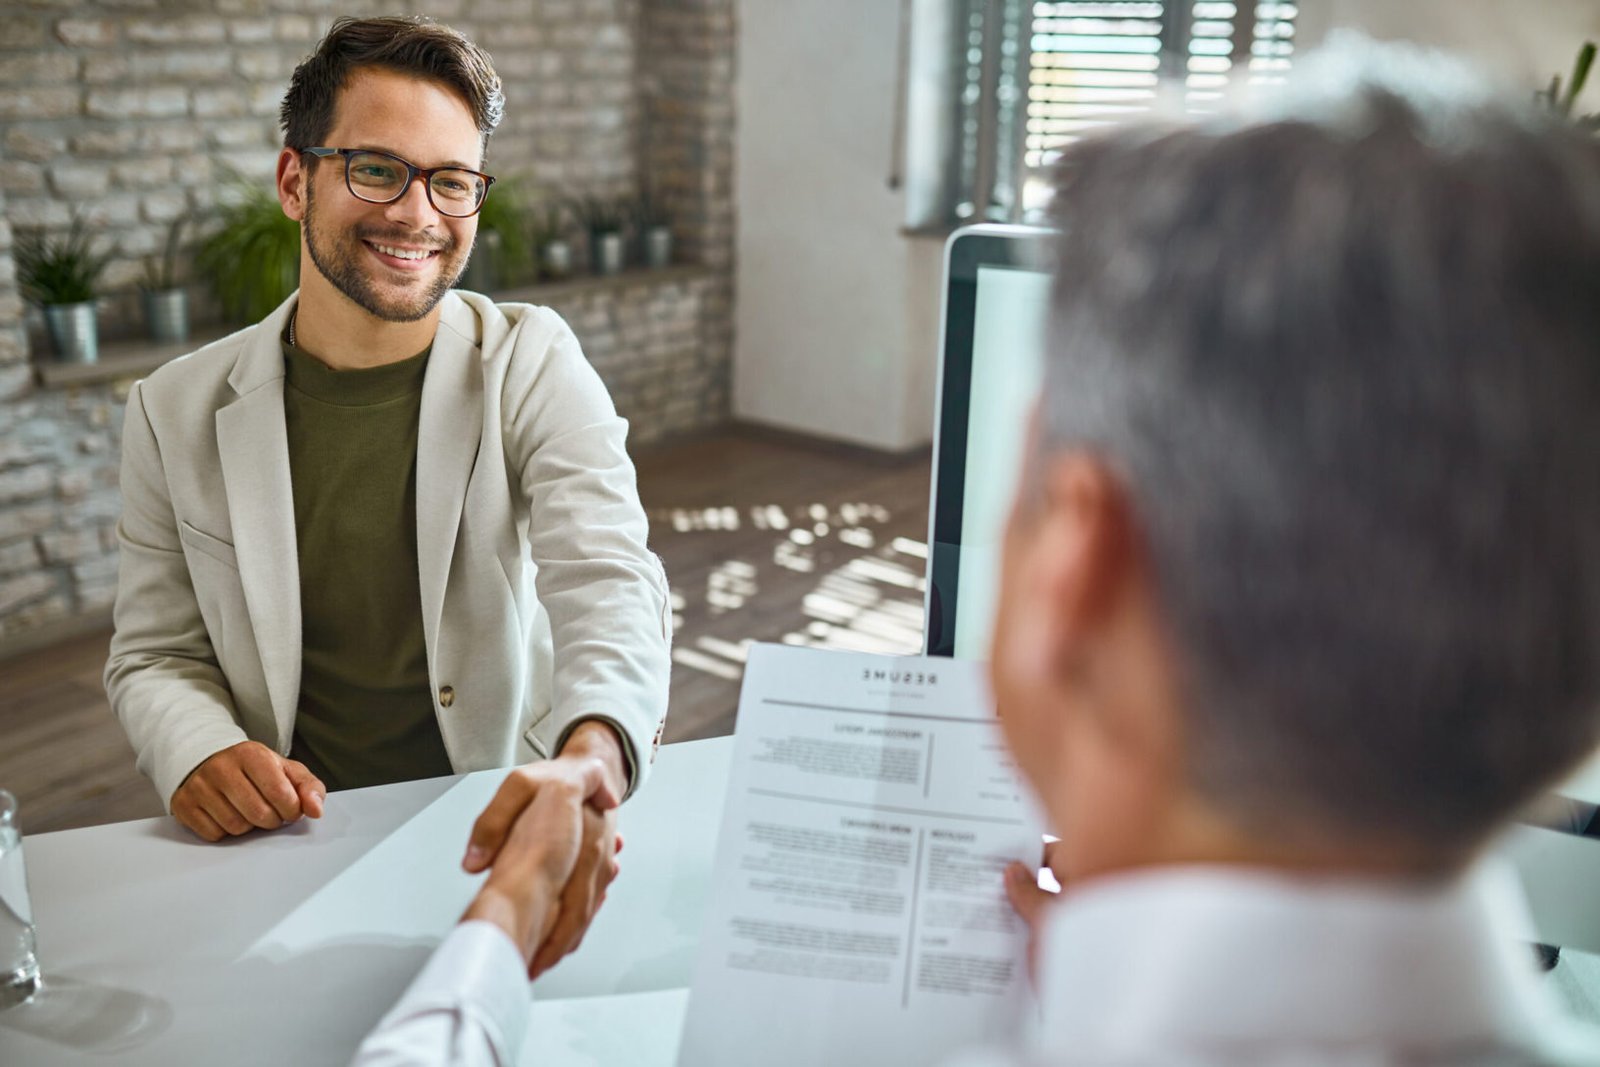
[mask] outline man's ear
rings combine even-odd
[[[1100,459],[1088,453],[1066,452],[1040,460],[1037,531],[1031,545],[1036,556],[1031,562],[1052,619],[1058,669],[1071,671],[1083,651],[1112,619],[1120,597],[1128,592],[1135,557],[1130,505],[1120,480]]]
[[[308,177],[301,154],[290,148],[284,148],[280,153],[277,164],[276,190],[284,212],[292,220],[301,221],[305,214],[306,193],[305,186]]]

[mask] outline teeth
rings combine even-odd
[[[425,258],[432,253],[428,250],[407,250],[374,243],[374,247],[381,252],[399,258],[409,260],[419,260]]]

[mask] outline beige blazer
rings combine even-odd
[[[664,572],[646,545],[647,526],[624,445],[627,428],[566,324],[548,309],[456,292],[446,296],[423,387],[416,464],[419,579],[429,670],[443,742],[456,772],[513,765],[553,754],[580,718],[603,717],[624,735],[635,789],[646,773],[666,713],[671,615]],[[279,341],[295,296],[262,322],[163,366],[130,391],[124,433],[119,583],[106,686],[139,761],[166,803],[191,771],[213,753],[249,738],[288,754],[298,702],[302,648],[297,551],[283,400],[284,363]]]

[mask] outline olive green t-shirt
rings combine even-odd
[[[453,773],[434,713],[421,611],[416,532],[415,469],[422,386],[430,349],[401,362],[370,369],[335,371],[306,353],[285,343],[286,378],[284,396],[298,554],[303,641],[301,688],[291,756],[305,763],[331,789],[353,788]]]

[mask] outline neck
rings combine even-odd
[[[433,343],[441,310],[437,306],[421,319],[410,322],[391,322],[380,319],[356,305],[342,294],[322,286],[302,286],[294,315],[294,332],[296,346],[335,370],[362,369],[392,364],[416,355]]]

